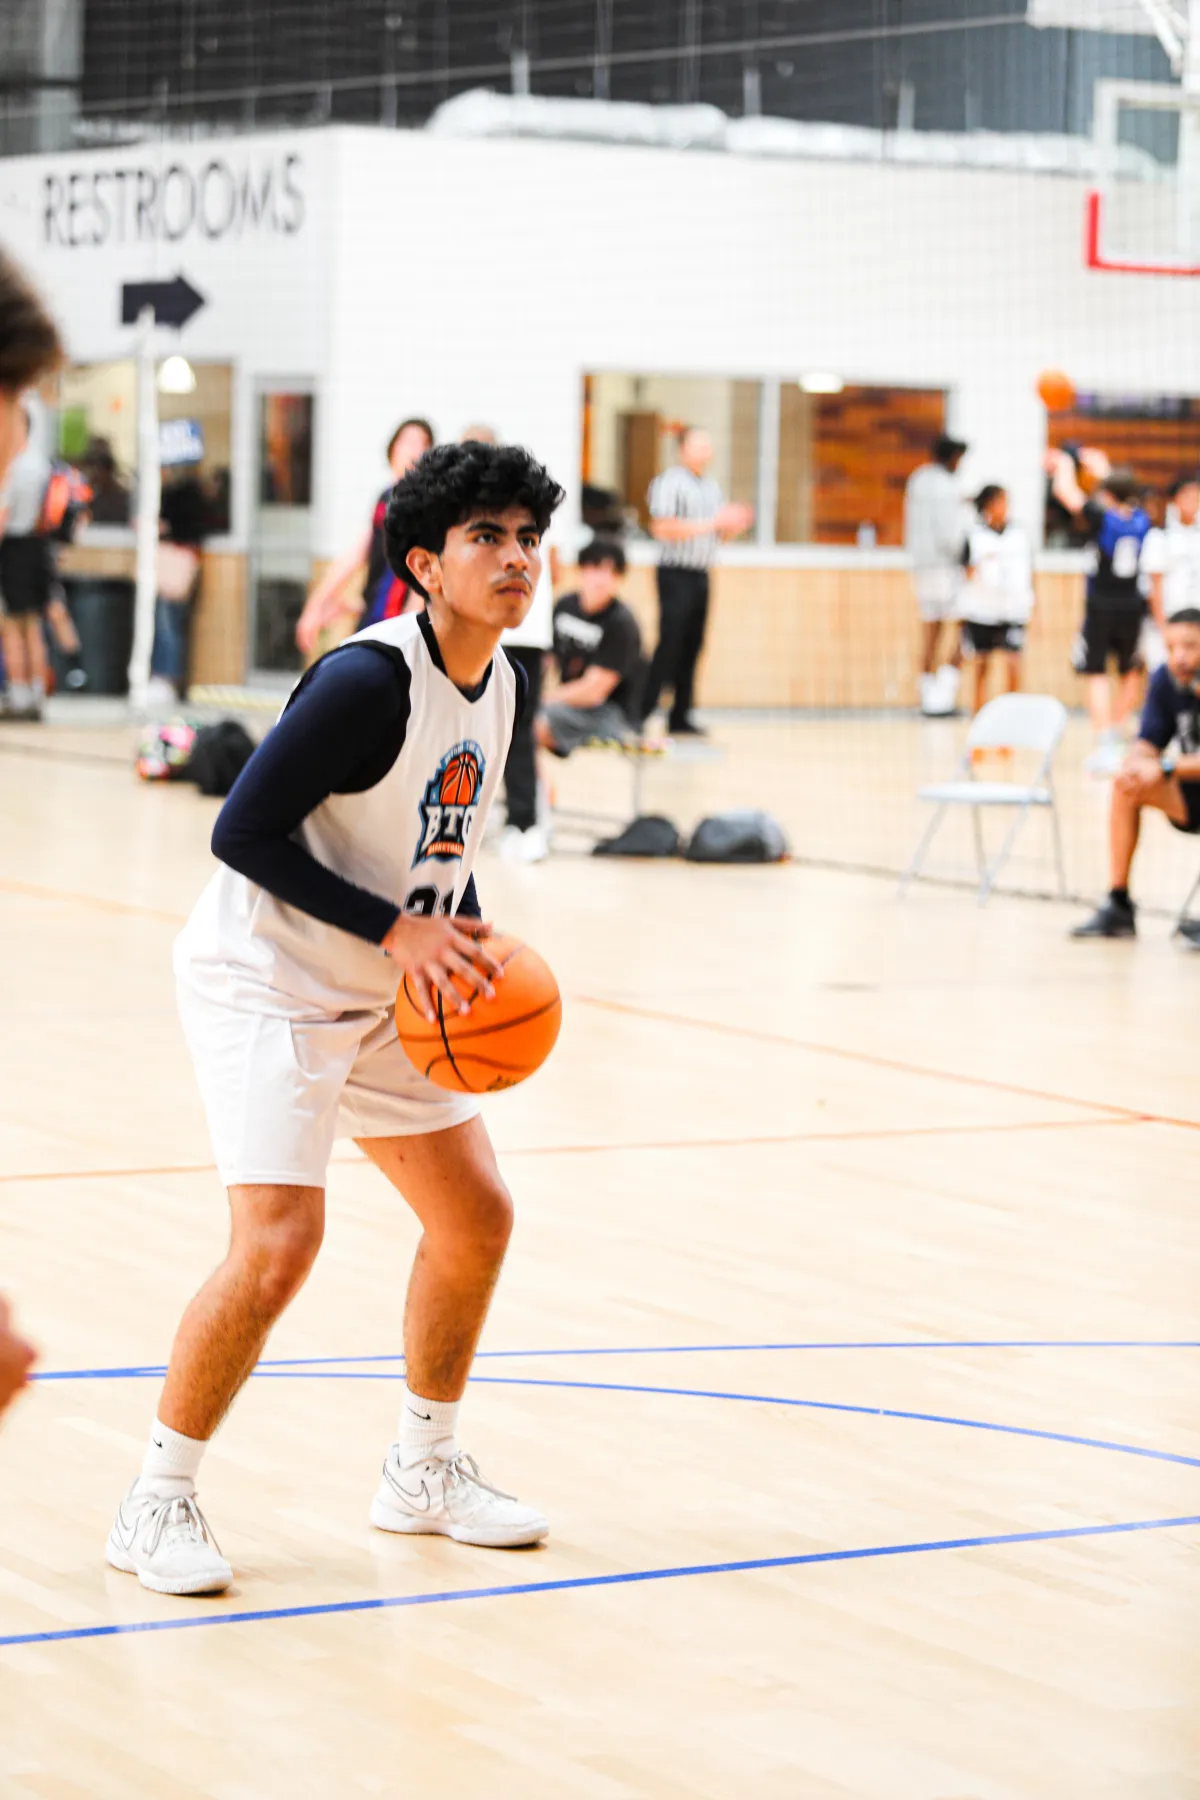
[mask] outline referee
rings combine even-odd
[[[641,710],[643,720],[655,711],[664,687],[673,693],[667,728],[672,735],[699,736],[704,734],[692,718],[693,674],[703,645],[709,600],[709,570],[721,539],[739,535],[753,523],[753,508],[740,503],[724,503],[719,485],[706,474],[714,453],[710,436],[698,427],[687,427],[680,433],[677,463],[656,478],[649,491],[652,536],[663,546],[657,571],[660,616],[659,639],[649,670]]]

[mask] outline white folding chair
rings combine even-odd
[[[1200,890],[1200,874],[1198,874],[1185,899],[1174,925],[1172,936],[1183,934],[1185,926],[1191,922],[1190,917],[1191,906]]]
[[[955,780],[921,787],[918,797],[935,805],[935,811],[899,884],[901,894],[920,870],[933,839],[951,807],[965,806],[971,809],[979,881],[979,904],[985,904],[1032,807],[1049,808],[1060,896],[1067,892],[1052,769],[1053,759],[1067,720],[1066,707],[1054,697],[1011,693],[989,701],[975,717],[968,732],[964,751]],[[1040,761],[1030,782],[976,779],[973,752],[993,749],[1024,750],[1040,754]],[[1012,823],[990,865],[985,858],[981,813],[987,807],[1006,807],[1013,811]]]

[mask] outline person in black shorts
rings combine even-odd
[[[617,587],[626,569],[625,552],[619,543],[595,538],[579,554],[579,591],[560,598],[553,613],[554,652],[560,684],[538,716],[534,730],[538,744],[561,758],[588,741],[626,741],[635,736],[642,657],[639,627],[631,610],[617,596]]]
[[[1053,495],[1085,529],[1094,560],[1087,580],[1085,613],[1073,659],[1077,671],[1085,677],[1089,716],[1097,735],[1096,747],[1084,766],[1093,774],[1114,775],[1122,762],[1122,727],[1135,708],[1143,672],[1137,649],[1147,608],[1143,585],[1142,552],[1153,522],[1139,502],[1139,486],[1130,468],[1111,468],[1090,498],[1083,492],[1073,459],[1064,452],[1051,452]],[[1109,662],[1115,659],[1119,679],[1115,709],[1112,703],[1108,674]]]
[[[49,459],[30,444],[30,414],[22,408],[17,452],[0,495],[0,628],[9,685],[6,715],[9,719],[40,720],[46,691],[47,663],[43,621],[52,590],[53,569],[49,541],[38,528],[50,469]]]
[[[1094,915],[1070,933],[1075,938],[1135,936],[1135,909],[1128,886],[1144,809],[1160,810],[1178,831],[1200,835],[1200,608],[1184,609],[1165,622],[1166,663],[1151,677],[1138,736],[1114,782],[1110,810],[1110,893]],[[1200,947],[1200,924],[1182,927],[1188,940]]]

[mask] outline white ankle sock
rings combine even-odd
[[[156,1417],[151,1434],[138,1485],[165,1497],[194,1494],[197,1474],[208,1441],[193,1439],[166,1426]]]
[[[400,1415],[399,1430],[400,1463],[402,1467],[407,1467],[432,1455],[445,1458],[455,1455],[457,1448],[455,1435],[460,1402],[441,1402],[424,1398],[407,1389]]]

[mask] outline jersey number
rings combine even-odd
[[[453,905],[453,894],[444,892],[432,886],[426,886],[414,890],[407,896],[403,906],[403,912],[407,915],[422,917],[447,916],[451,914]]]
[[[1141,540],[1132,536],[1124,536],[1117,539],[1113,547],[1111,559],[1112,572],[1117,579],[1130,580],[1138,574],[1141,548]]]

